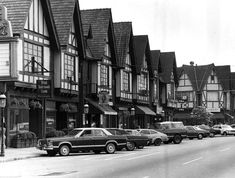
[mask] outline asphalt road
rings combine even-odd
[[[142,150],[130,151],[121,151],[111,155],[105,153],[96,155],[91,153],[83,154],[76,154],[66,157],[57,156],[55,157],[49,157],[43,154],[40,158],[35,158],[10,162],[6,162],[0,165],[0,177],[12,176],[23,177],[50,177],[87,178],[113,178],[125,177],[132,178],[212,178],[235,178],[235,136],[220,137],[206,138],[202,140],[185,140],[179,145],[172,144],[162,145],[158,147],[153,146],[147,147]]]

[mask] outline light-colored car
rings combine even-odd
[[[144,136],[147,136],[149,138],[150,142],[150,144],[154,144],[156,146],[160,146],[162,142],[167,142],[168,140],[168,136],[165,134],[152,129],[138,129],[139,133]]]
[[[233,128],[229,125],[223,124],[219,124],[221,125],[214,125],[213,128],[217,130],[220,130],[221,135],[225,135],[223,136],[230,135],[234,135],[235,137],[235,129]]]

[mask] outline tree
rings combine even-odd
[[[211,122],[211,120],[210,120],[213,115],[213,113],[207,111],[205,107],[199,106],[197,107],[196,107],[192,110],[191,115],[192,118],[196,119],[196,122],[199,120],[205,123],[210,124]]]

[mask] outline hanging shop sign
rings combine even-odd
[[[37,87],[38,97],[51,97],[51,80],[37,80]]]

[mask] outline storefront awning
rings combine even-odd
[[[106,104],[100,104],[97,102],[93,101],[89,99],[87,99],[87,100],[89,104],[89,113],[101,114],[110,115],[117,115],[117,112],[108,105]]]
[[[156,113],[154,112],[149,108],[145,106],[136,106],[136,111],[135,112],[138,116],[138,114],[142,114],[156,116]]]

